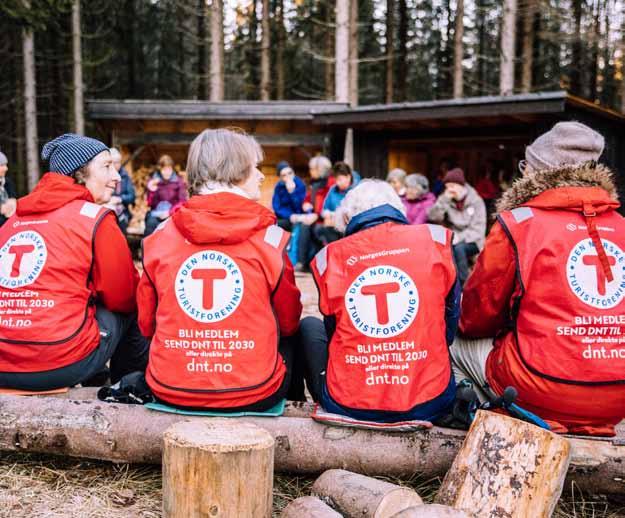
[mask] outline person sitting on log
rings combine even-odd
[[[534,141],[525,151],[526,163],[521,166],[523,176],[515,182],[498,203],[499,213],[463,295],[460,329],[465,339],[457,339],[451,349],[456,378],[470,380],[482,400],[502,394],[507,385],[518,391],[518,404],[547,421],[554,432],[613,436],[615,424],[625,417],[625,234],[625,219],[615,211],[619,206],[613,176],[608,168],[597,163],[604,149],[604,138],[584,124],[564,121]]]
[[[187,165],[190,199],[150,236],[144,240],[144,273],[138,289],[139,325],[145,336],[152,337],[146,381],[157,398],[174,406],[231,411],[262,411],[273,407],[288,395],[290,399],[304,399],[302,380],[299,394],[288,391],[294,383],[295,352],[289,338],[297,331],[302,308],[292,266],[284,251],[290,235],[278,226],[273,212],[259,204],[260,185],[264,177],[256,166],[263,156],[261,146],[250,136],[225,129],[204,130],[191,144]]]
[[[402,202],[391,186],[381,180],[364,180],[348,193],[336,214],[337,223],[345,233],[345,237],[326,246],[316,255],[311,264],[319,292],[319,306],[325,322],[313,317],[304,318],[300,325],[300,338],[305,356],[308,388],[313,398],[327,411],[356,419],[386,422],[409,420],[433,420],[449,412],[455,397],[455,385],[447,347],[455,336],[459,312],[460,288],[453,259],[451,232],[438,225],[409,225]]]
[[[103,206],[110,200],[120,179],[107,146],[95,139],[66,133],[43,146],[42,159],[49,162],[49,172],[42,177],[33,192],[17,201],[17,211],[0,230],[0,386],[29,391],[41,391],[106,381],[106,364],[110,360],[111,381],[116,382],[129,372],[146,369],[148,344],[137,328],[135,296],[138,278],[125,238],[118,227],[115,214]]]

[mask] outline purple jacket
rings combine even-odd
[[[151,209],[155,209],[160,202],[165,201],[171,203],[172,209],[187,199],[187,195],[186,186],[183,180],[178,175],[174,174],[168,181],[161,179],[155,192],[148,192],[147,202]]]
[[[429,192],[415,200],[409,200],[404,196],[402,197],[402,201],[406,210],[406,218],[410,224],[422,224],[427,223],[428,219],[427,216],[428,209],[434,205],[436,201],[436,197],[433,193]]]

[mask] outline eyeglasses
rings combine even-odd
[[[527,161],[525,160],[520,160],[518,164],[518,168],[521,174],[524,174],[527,168]]]

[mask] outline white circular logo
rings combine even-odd
[[[243,279],[240,269],[233,259],[222,252],[211,250],[194,253],[184,261],[177,274],[175,282],[175,291],[178,304],[185,313],[196,321],[204,323],[211,323],[220,321],[231,315],[237,308],[242,300],[244,285]]]
[[[357,330],[369,337],[392,337],[404,332],[412,323],[418,312],[419,298],[416,286],[408,274],[393,266],[381,265],[366,269],[352,282],[345,296],[345,305],[353,324]]]
[[[10,237],[0,249],[0,286],[7,288],[18,288],[32,284],[40,276],[47,259],[47,249],[42,236],[37,231],[22,231]]]
[[[588,238],[577,243],[572,249],[567,261],[566,271],[569,287],[578,298],[587,305],[601,309],[610,309],[619,304],[625,296],[625,253],[613,242],[603,239],[602,241],[614,279],[610,283],[605,274],[603,266],[600,261],[592,240]]]

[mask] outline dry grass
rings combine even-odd
[[[155,518],[161,516],[161,474],[159,466],[131,466],[39,455],[0,454],[0,518],[66,518],[70,517],[91,518]],[[600,496],[583,495],[573,488],[567,488],[554,516],[558,518],[625,518],[625,509],[620,507]],[[309,494],[312,478],[279,475],[275,477],[274,492],[274,516],[278,517],[281,511],[292,499]],[[392,482],[414,488],[426,502],[431,502],[441,482],[416,476],[409,480],[386,479]]]

